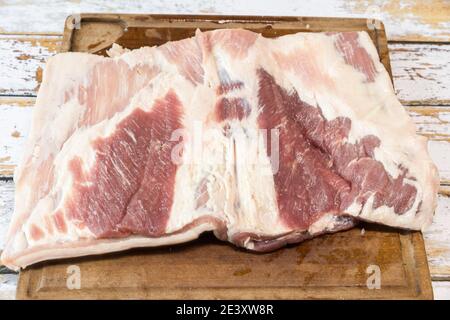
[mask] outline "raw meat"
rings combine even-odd
[[[438,181],[437,171],[428,154],[426,138],[417,135],[412,121],[395,96],[391,82],[368,35],[363,32],[335,33],[301,33],[270,40],[246,30],[217,30],[203,33],[198,30],[195,37],[155,47],[147,47],[130,51],[114,46],[109,57],[78,53],[60,53],[48,61],[34,111],[32,127],[23,158],[15,173],[16,206],[1,261],[10,268],[17,269],[43,260],[123,250],[134,247],[167,245],[192,240],[204,231],[213,231],[219,238],[254,251],[268,251],[321,234],[351,228],[359,219],[401,228],[422,229],[430,224],[436,204]]]

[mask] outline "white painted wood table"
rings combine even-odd
[[[15,167],[22,152],[23,144],[29,130],[32,108],[46,59],[57,52],[61,41],[65,16],[82,12],[163,13],[236,14],[357,17],[371,17],[380,19],[384,22],[387,31],[396,93],[415,121],[419,133],[429,137],[429,149],[440,171],[441,183],[438,206],[433,225],[425,234],[426,246],[436,299],[450,299],[450,0],[431,0],[389,1],[367,0],[363,1],[331,0],[307,1],[286,0],[268,1],[264,0],[230,1],[219,0],[163,1],[125,1],[121,2],[84,0],[56,0],[49,4],[39,1],[20,0],[16,1],[0,1],[0,91],[0,251],[3,246],[3,239],[13,209],[14,197],[14,185],[11,179]],[[0,266],[0,299],[14,299],[18,275]]]

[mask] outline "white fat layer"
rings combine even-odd
[[[324,214],[322,217],[309,226],[308,230],[309,234],[313,235],[319,233],[321,233],[325,231],[330,231],[335,229],[337,225],[338,221],[337,222],[338,217],[336,215],[332,214]]]
[[[13,260],[4,260],[6,266],[13,270],[19,270],[19,266],[24,268],[31,264],[44,260],[100,254],[125,250],[132,248],[145,247],[152,247],[182,243],[196,239],[203,232],[214,230],[215,225],[210,223],[204,223],[193,227],[182,233],[170,234],[158,238],[154,238],[135,236],[125,238],[101,240],[99,241],[84,239],[78,243],[74,243],[52,242],[52,245],[40,249],[36,249],[32,246],[19,248],[25,252]],[[86,244],[82,241],[92,241]],[[14,250],[11,246],[8,250]]]
[[[114,58],[119,57],[125,53],[130,51],[129,49],[125,48],[115,43],[113,43],[112,47],[106,51],[109,57]]]

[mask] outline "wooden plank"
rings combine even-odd
[[[391,64],[396,92],[403,105],[450,105],[450,86],[448,82],[450,75],[450,45],[428,44],[389,44]],[[36,95],[38,87],[46,59],[57,51],[61,43],[61,36],[36,36],[0,35],[0,83],[0,95],[26,95],[32,96]]]
[[[450,186],[441,186],[441,188],[438,200],[438,206],[436,210],[432,225],[424,232],[424,236],[430,271],[434,280],[450,280]]]
[[[149,299],[309,299],[369,299],[373,298],[394,299],[432,299],[431,284],[427,278],[426,256],[421,247],[422,241],[420,233],[394,232],[375,225],[364,225],[365,233],[360,227],[344,232],[320,237],[264,255],[238,250],[231,245],[216,239],[210,234],[194,242],[174,246],[134,250],[129,252],[40,263],[21,271],[18,284],[17,299],[60,299],[71,298],[94,299],[140,298]],[[369,268],[379,267],[381,275],[380,289],[374,290],[367,286]],[[73,274],[75,267],[80,277],[79,290],[67,286],[67,274]]]
[[[16,295],[16,291],[18,278],[18,274],[7,274],[5,275],[0,275],[0,300],[10,300],[15,299]],[[450,281],[432,281],[433,292],[433,296],[435,300],[450,300]]]
[[[434,45],[424,44],[390,44],[389,48],[395,87],[397,95],[404,105],[449,105],[450,103],[450,44],[438,44]]]
[[[61,41],[61,37],[57,36],[14,36],[0,35],[0,95],[35,95],[42,76],[42,72],[46,59],[58,51]]]
[[[440,141],[445,141],[450,142],[450,107],[421,106],[415,107],[406,107],[409,113],[417,127],[417,131],[433,140]]]
[[[12,216],[14,208],[14,183],[11,181],[4,181],[0,180],[0,252],[3,250],[4,246],[5,237],[7,233],[8,226]]]
[[[11,300],[15,299],[18,279],[18,274],[0,274],[0,300]]]
[[[433,288],[434,298],[436,300],[450,300],[450,282],[448,281],[436,281],[432,283]]]
[[[32,108],[31,107],[34,103],[34,99],[18,98],[0,98],[0,176],[12,176],[14,169],[18,163],[23,150],[22,149],[29,131],[31,123]]]
[[[406,107],[416,125],[418,133],[423,135],[430,139],[428,145],[431,156],[438,167],[441,180],[441,183],[450,184],[450,107],[445,107],[421,106],[415,107]]]
[[[450,144],[448,141],[434,140],[429,140],[428,145],[429,152],[431,157],[436,165],[438,169],[440,177],[442,183],[448,184],[450,181]]]
[[[279,0],[275,2],[268,0],[247,0],[243,6],[241,2],[216,0],[206,1],[199,0],[185,1],[178,0],[169,2],[153,1],[131,1],[121,2],[86,0],[81,1],[65,0],[60,0],[48,2],[37,2],[29,0],[21,0],[12,2],[3,3],[0,7],[0,31],[12,33],[62,33],[65,19],[69,14],[76,14],[82,12],[125,13],[163,13],[188,14],[196,13],[240,15],[250,14],[257,15],[275,15],[340,17],[375,18],[381,19],[385,23],[389,40],[416,41],[450,41],[450,23],[448,18],[450,14],[450,3],[445,0],[431,0],[427,1],[415,0],[406,1],[398,0],[389,1],[379,0],[322,0],[313,5],[308,1],[301,1]]]
[[[0,273],[0,300],[10,300],[15,299],[16,295],[16,291],[18,278],[18,274],[9,274],[1,275]],[[433,296],[435,300],[450,300],[450,281],[432,281],[433,292]]]

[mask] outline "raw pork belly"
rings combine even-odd
[[[109,58],[82,53],[62,53],[49,59],[36,103],[31,131],[22,161],[16,171],[16,206],[1,261],[10,268],[17,269],[44,260],[117,251],[135,247],[168,245],[193,240],[206,231],[213,231],[218,238],[255,251],[268,251],[321,234],[351,228],[359,219],[401,228],[422,229],[431,222],[436,203],[438,183],[437,171],[428,154],[426,138],[417,135],[412,121],[395,96],[389,76],[380,61],[375,48],[366,32],[334,33],[300,33],[271,40],[246,30],[217,30],[203,33],[198,30],[195,37],[162,45],[129,51],[114,47]]]

